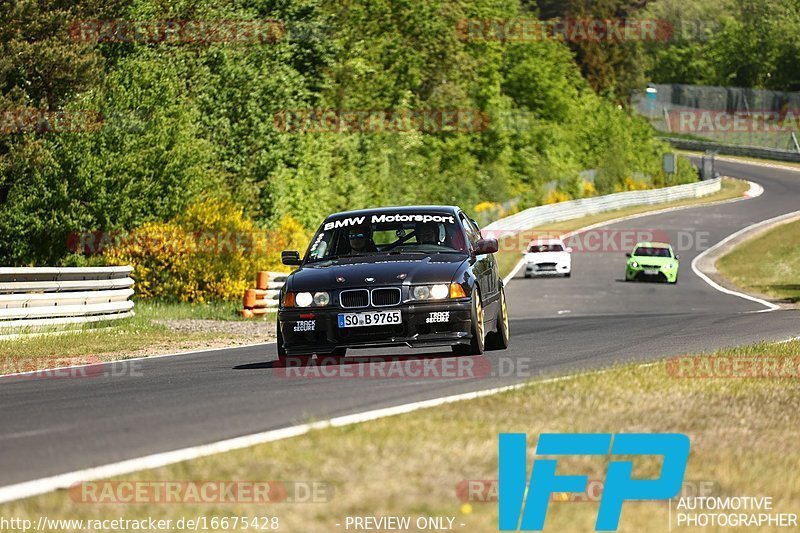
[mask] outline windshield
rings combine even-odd
[[[668,248],[656,247],[639,247],[635,250],[633,255],[643,257],[664,257],[668,258],[672,256]]]
[[[306,258],[306,262],[314,262],[341,257],[386,254],[418,253],[422,254],[445,253],[466,253],[468,248],[465,237],[453,214],[426,213],[410,214],[394,215],[377,214],[346,218],[325,222],[312,240]]]
[[[558,252],[563,251],[563,247],[559,244],[541,244],[539,245],[531,245],[528,251],[532,253],[545,252]]]

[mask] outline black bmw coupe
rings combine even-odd
[[[299,267],[288,278],[281,292],[277,326],[279,359],[306,362],[313,355],[343,358],[348,348],[403,346],[424,348],[450,346],[457,355],[479,355],[486,349],[506,349],[509,341],[508,318],[503,283],[493,254],[499,249],[496,239],[482,239],[478,225],[459,208],[452,206],[407,206],[371,209],[338,213],[326,218],[312,239],[303,259],[297,251],[283,251],[282,263]]]

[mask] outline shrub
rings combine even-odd
[[[298,223],[289,217],[284,217],[274,230],[261,230],[243,214],[242,209],[225,200],[209,199],[190,205],[185,212],[167,222],[150,222],[142,225],[114,243],[103,255],[107,263],[133,265],[137,296],[144,298],[157,298],[201,303],[213,300],[233,300],[241,297],[245,288],[252,286],[257,271],[283,269],[280,262],[280,252],[286,248],[300,248],[306,244],[309,236]]]

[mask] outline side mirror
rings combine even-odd
[[[624,255],[628,258],[630,258],[631,257],[631,253],[627,253]]]
[[[301,260],[298,251],[292,250],[282,251],[281,256],[282,263],[285,265],[296,266],[301,264]]]
[[[478,255],[496,253],[498,250],[498,241],[495,239],[481,239],[477,241],[475,248],[475,254]]]
[[[676,260],[679,260],[680,259],[680,255],[678,254],[676,254],[675,257]]]
[[[571,253],[573,252],[573,248],[571,247],[567,247],[566,250],[567,253]]]

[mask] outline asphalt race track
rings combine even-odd
[[[480,377],[448,379],[415,378],[325,379],[287,378],[274,368],[275,344],[213,351],[136,362],[134,375],[121,365],[119,377],[87,377],[76,379],[35,379],[18,377],[0,378],[0,486],[287,426],[318,419],[523,381],[534,375],[605,366],[615,362],[647,359],[762,340],[778,340],[800,335],[800,312],[787,310],[761,313],[762,305],[716,291],[691,272],[690,261],[703,250],[749,224],[800,209],[800,173],[748,165],[717,162],[721,174],[751,179],[766,188],[762,196],[749,200],[641,217],[608,226],[608,230],[659,230],[674,242],[681,235],[702,239],[678,250],[682,258],[678,285],[623,282],[624,250],[601,252],[576,251],[573,255],[573,276],[569,279],[513,279],[507,292],[511,319],[511,346],[507,351],[485,353],[494,370]],[[420,355],[409,350],[383,350],[371,352],[357,351],[348,355]],[[523,372],[500,373],[501,356],[506,369],[515,361],[526,361]]]

